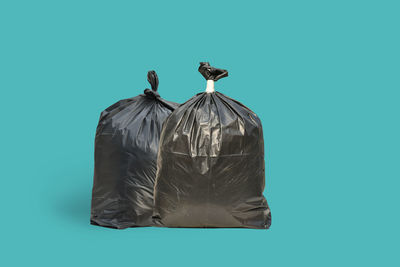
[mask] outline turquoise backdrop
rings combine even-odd
[[[400,128],[399,124],[400,80],[400,4],[396,1],[230,1],[0,1],[0,90],[1,124],[0,147],[0,266],[280,266],[399,266],[399,248]],[[197,71],[199,61],[210,61],[213,66],[229,69],[229,77],[217,82],[216,89],[240,101],[257,113],[263,122],[267,165],[266,195],[272,210],[272,227],[269,231],[242,229],[184,229],[138,228],[119,231],[89,225],[89,220],[93,167],[94,134],[100,112],[118,100],[140,94],[147,87],[146,72],[153,68],[159,73],[161,97],[182,103],[205,88],[205,80]]]

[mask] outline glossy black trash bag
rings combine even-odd
[[[269,207],[263,193],[265,183],[263,134],[260,120],[250,109],[238,102],[218,92],[214,92],[213,85],[220,78],[228,76],[228,71],[211,67],[208,63],[201,63],[199,70],[207,80],[207,88],[206,92],[198,94],[176,109],[165,122],[160,141],[160,147],[158,159],[158,168],[155,189],[155,213],[154,217],[158,225],[170,227],[241,227],[267,229],[271,223],[271,216]]]
[[[116,228],[124,228],[138,226],[152,226],[153,198],[153,192],[156,173],[156,164],[159,140],[163,122],[178,105],[178,104],[161,99],[157,91],[158,79],[155,71],[149,71],[147,76],[153,90],[146,89],[144,93],[135,97],[119,101],[102,112],[97,128],[95,140],[95,161],[94,182],[92,194],[91,219],[92,224]]]

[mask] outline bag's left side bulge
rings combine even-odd
[[[91,217],[91,224],[121,229],[129,227],[153,225],[152,219],[153,207],[153,190],[157,167],[156,163],[160,136],[163,122],[178,105],[161,98],[157,91],[158,85],[158,78],[155,71],[148,71],[148,78],[152,89],[146,89],[144,93],[135,97],[119,101],[102,112],[97,128],[95,140],[95,162],[94,181],[92,194]]]

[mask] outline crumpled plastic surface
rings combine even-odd
[[[165,122],[161,136],[158,160],[158,168],[155,189],[155,205],[154,218],[157,225],[171,227],[241,227],[267,229],[271,223],[271,214],[266,200],[263,194],[265,183],[264,143],[261,122],[257,115],[244,105],[218,92],[214,93],[199,93],[176,109]],[[201,63],[199,70],[207,80],[217,80],[228,75],[228,71],[211,67],[208,63]]]
[[[91,211],[91,224],[121,229],[129,227],[153,225],[152,217],[153,209],[153,193],[156,174],[156,164],[160,135],[163,122],[178,105],[178,104],[161,99],[157,91],[158,83],[158,78],[155,71],[148,71],[148,78],[153,89],[146,89],[144,93],[135,97],[119,101],[102,112],[96,131],[95,144],[95,167]]]

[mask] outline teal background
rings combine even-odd
[[[0,104],[1,109],[0,266],[399,266],[399,172],[400,154],[399,99],[400,25],[398,1],[10,1],[0,1]],[[121,231],[91,226],[89,220],[93,165],[94,134],[100,112],[118,100],[141,94],[147,85],[146,70],[155,69],[160,77],[160,94],[168,100],[182,102],[205,89],[205,81],[197,71],[199,61],[210,61],[213,66],[229,69],[229,76],[215,84],[217,89],[253,109],[262,118],[266,146],[267,172],[266,194],[272,211],[272,227],[269,231],[242,229],[184,229],[138,228]]]

